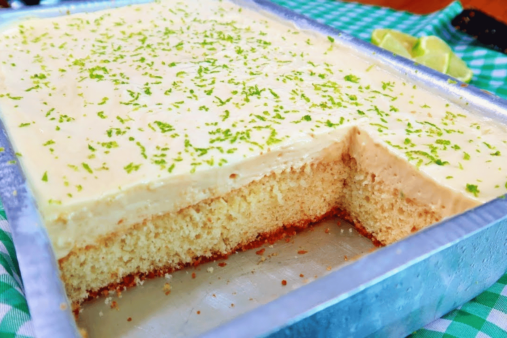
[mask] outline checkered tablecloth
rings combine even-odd
[[[450,44],[458,56],[465,60],[474,73],[472,84],[495,93],[499,96],[507,98],[507,56],[485,48],[468,36],[455,30],[450,24],[451,19],[463,10],[458,2],[453,3],[443,10],[424,16],[395,11],[383,8],[326,0],[313,1],[307,0],[272,0],[275,2],[326,24],[350,33],[362,39],[369,41],[372,30],[376,28],[390,28],[397,29],[416,36],[427,35],[438,35]],[[473,300],[414,333],[412,337],[507,337],[507,273],[493,286]],[[13,244],[5,214],[0,205],[0,337],[34,337],[34,332],[25,298]]]

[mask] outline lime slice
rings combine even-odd
[[[412,50],[412,54],[415,56],[420,56],[425,54],[429,52],[452,53],[452,49],[447,45],[447,43],[438,37],[434,36],[425,36],[427,37],[422,37],[418,39]]]
[[[387,50],[392,52],[393,53],[409,59],[411,59],[411,56],[409,52],[400,41],[395,38],[394,36],[389,33],[384,36],[384,37],[382,41],[379,46],[380,47]]]
[[[450,58],[449,66],[446,72],[449,75],[463,82],[467,83],[471,81],[473,74],[473,72],[467,67],[466,63],[453,53]]]
[[[429,67],[449,75],[463,82],[468,82],[472,79],[473,73],[467,66],[465,62],[455,55],[445,41],[435,36],[420,37],[412,50],[412,53],[415,57],[416,61]],[[443,55],[448,55],[448,59],[444,64]]]
[[[418,63],[433,69],[442,73],[446,73],[448,70],[451,57],[451,53],[433,52],[429,52],[423,55],[415,57],[414,60]]]
[[[385,36],[388,34],[392,35],[397,40],[409,51],[411,51],[418,39],[417,38],[399,31],[390,29],[377,29],[373,31],[371,40],[373,44],[379,46],[382,42]]]

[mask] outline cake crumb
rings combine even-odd
[[[200,315],[201,311],[199,309],[197,312],[197,315]]]
[[[101,310],[99,313],[100,318],[101,317],[103,316],[103,312]]]
[[[352,233],[352,228],[349,228],[349,233]]]
[[[64,311],[67,309],[67,304],[63,303],[60,304],[60,308],[63,312]]]
[[[263,248],[257,251],[256,252],[257,255],[263,255],[265,251],[265,248]]]
[[[112,297],[107,297],[105,300],[105,304],[108,305],[110,305],[112,301]]]
[[[270,245],[267,247],[272,248],[273,248],[273,245]]]
[[[332,270],[331,269],[331,266],[329,266],[325,269],[328,271]]]
[[[231,307],[234,307],[235,306],[234,303],[231,303]]]
[[[344,260],[347,261],[348,259],[348,258],[345,254],[344,256]]]
[[[249,301],[253,301],[253,298],[249,298]]]
[[[165,279],[170,280],[172,277],[172,275],[167,273],[164,275]],[[187,272],[188,274],[188,271]]]
[[[118,298],[122,298],[122,294],[121,290],[117,290],[117,292],[116,290]]]
[[[298,275],[302,278],[304,277],[304,274],[302,274]]]
[[[216,295],[214,294],[212,294],[212,297],[216,298]]]
[[[212,273],[213,273],[214,269],[213,267],[208,267],[207,270],[207,272]]]
[[[112,301],[111,305],[110,306],[111,309],[117,309],[115,310],[119,311],[119,307],[117,302],[116,301]]]
[[[345,232],[343,231],[345,230],[341,229],[341,233]]]
[[[132,318],[130,316],[127,320],[128,322],[132,321]]]
[[[337,223],[338,226],[341,226],[341,221],[338,220]]]
[[[196,278],[196,274],[194,271],[192,274],[192,279],[195,279]]]
[[[141,286],[143,285],[145,281],[140,278],[137,276],[135,276],[135,281],[136,285],[140,285]]]
[[[330,229],[328,228],[326,228],[325,231],[326,234],[329,234],[330,233]]]
[[[285,286],[287,285],[287,281],[286,280],[282,280],[281,283],[284,287]]]
[[[304,254],[305,254],[309,251],[303,250],[299,250],[297,253],[301,255]]]
[[[224,267],[228,264],[225,262],[221,262],[217,265],[220,267]]]
[[[164,290],[165,295],[169,295],[171,292],[172,287],[171,287],[169,283],[165,283],[163,287],[163,292]]]

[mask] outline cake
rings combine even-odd
[[[133,285],[142,279],[247,248],[260,241],[290,229],[303,228],[326,217],[339,214],[350,219],[363,233],[385,246],[420,229],[495,198],[507,191],[507,170],[503,159],[507,151],[507,135],[505,127],[434,95],[362,58],[330,37],[306,31],[227,1],[202,0],[186,1],[166,0],[154,3],[44,19],[30,19],[2,29],[0,36],[0,116],[7,130],[51,240],[70,302],[77,304],[108,289]]]

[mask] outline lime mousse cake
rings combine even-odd
[[[398,240],[419,229],[495,198],[507,191],[507,129],[428,92],[359,57],[331,37],[312,33],[226,1],[203,0],[183,1],[165,0],[155,3],[42,19],[29,19],[4,28],[0,34],[0,113],[53,245],[69,299],[76,305],[107,287],[135,284],[138,279],[239,250],[258,240],[291,227],[304,227],[325,217],[343,212],[373,239],[385,245]]]

